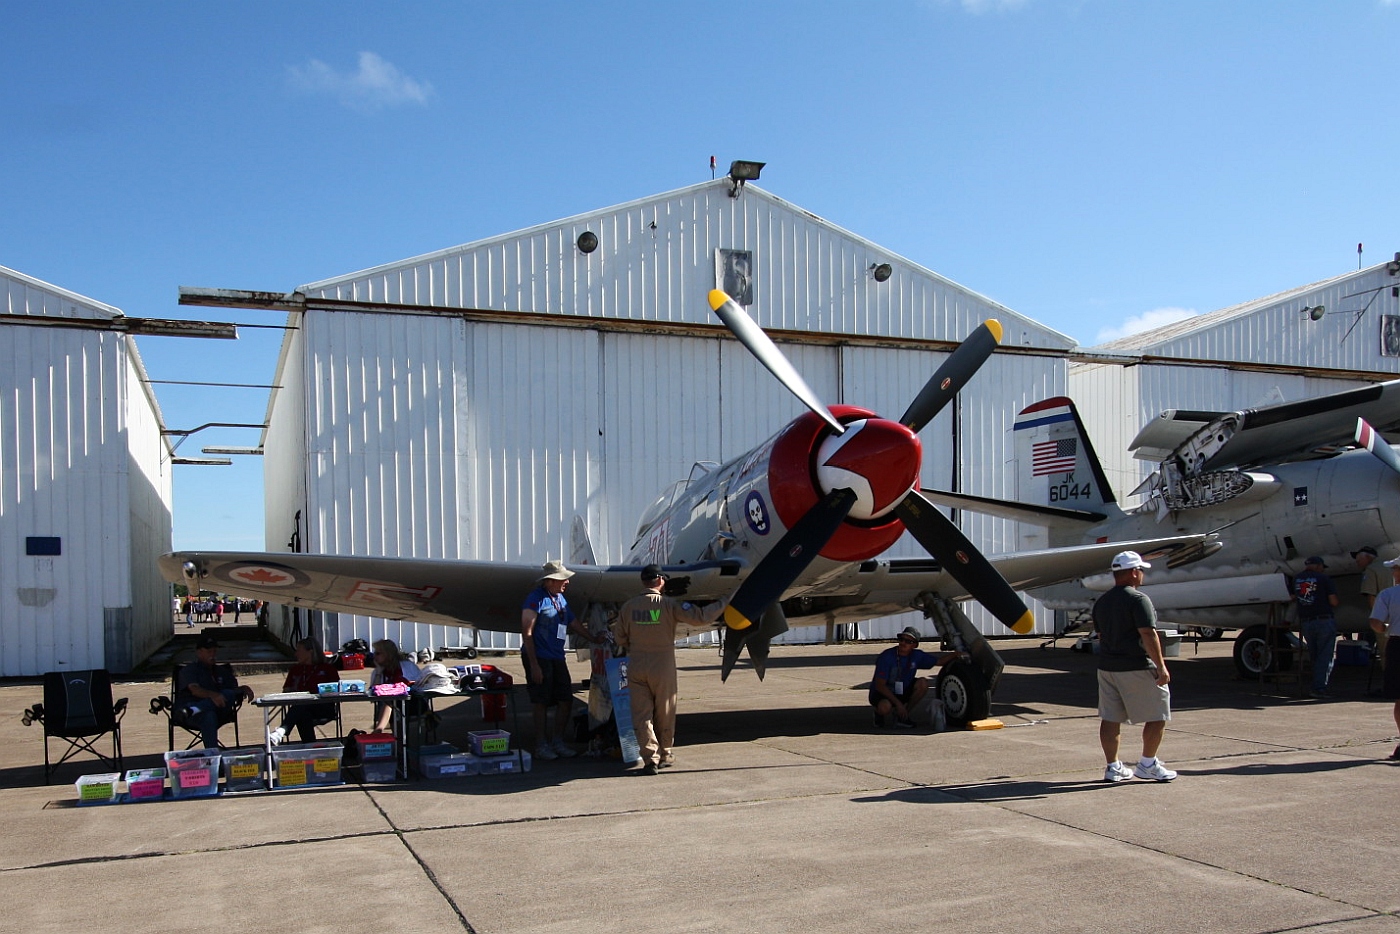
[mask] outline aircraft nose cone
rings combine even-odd
[[[920,440],[907,426],[886,419],[870,418],[851,423],[844,434],[828,436],[818,448],[817,473],[823,493],[847,487],[855,492],[858,500],[848,515],[857,519],[876,519],[888,514],[918,483],[922,453]]]

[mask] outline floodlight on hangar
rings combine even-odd
[[[1322,303],[1315,306],[1305,306],[1301,309],[1301,313],[1313,321],[1319,321],[1326,315],[1326,307]]]
[[[599,239],[597,235],[590,230],[586,230],[577,236],[576,245],[580,252],[586,254],[590,254],[598,248],[599,244]]]
[[[882,263],[878,264],[873,264],[868,268],[873,278],[878,282],[882,283],[888,281],[892,275],[892,266],[888,263]]]
[[[742,160],[733,160],[727,177],[731,180],[731,187],[729,192],[730,198],[737,198],[739,190],[750,180],[758,180],[762,169],[767,163]]]

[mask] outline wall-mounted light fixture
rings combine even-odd
[[[1319,321],[1326,315],[1326,307],[1322,304],[1314,306],[1305,306],[1301,309],[1301,313],[1313,321]]]
[[[577,236],[576,245],[580,252],[586,254],[590,254],[596,250],[599,245],[599,239],[597,235],[591,231],[586,230]]]
[[[1396,252],[1393,260],[1387,264],[1387,271],[1390,275],[1395,276],[1400,275],[1400,252]]]
[[[758,180],[762,169],[767,163],[741,160],[736,160],[731,163],[728,175],[731,185],[729,196],[737,199],[740,188],[749,180]]]
[[[892,267],[890,263],[871,264],[869,271],[876,282],[882,283],[888,281],[892,275]]]

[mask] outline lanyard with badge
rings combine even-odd
[[[894,694],[901,695],[904,693],[904,677],[905,659],[896,654],[894,662],[893,678],[890,685]],[[912,655],[910,660],[912,663]]]
[[[561,605],[557,597],[550,593],[549,598],[555,612],[556,619],[565,620],[557,624],[557,633],[556,637],[560,642],[564,642],[567,637],[567,621],[565,615],[566,607]]]

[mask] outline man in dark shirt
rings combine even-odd
[[[1133,777],[1162,782],[1172,781],[1178,773],[1165,767],[1156,755],[1165,731],[1165,722],[1170,719],[1169,675],[1157,630],[1155,610],[1149,598],[1136,589],[1142,582],[1145,570],[1151,566],[1136,552],[1124,551],[1115,556],[1111,564],[1116,585],[1093,604],[1092,617],[1099,640],[1099,691],[1100,741],[1106,759],[1105,782],[1120,782]],[[1138,764],[1131,770],[1118,759],[1121,728],[1122,722],[1142,723],[1142,752]]]
[[[1327,697],[1327,687],[1333,664],[1337,631],[1334,608],[1340,603],[1336,588],[1330,577],[1323,572],[1326,567],[1321,556],[1310,556],[1305,560],[1303,571],[1294,576],[1292,590],[1301,632],[1312,661],[1312,684],[1309,695],[1315,698]]]
[[[174,704],[185,711],[185,718],[190,727],[200,733],[205,748],[218,749],[218,731],[221,724],[232,721],[235,707],[239,700],[253,700],[254,694],[250,687],[238,685],[237,679],[230,665],[217,663],[218,642],[213,636],[205,635],[196,644],[196,661],[186,664],[180,669],[177,679],[178,689]]]

